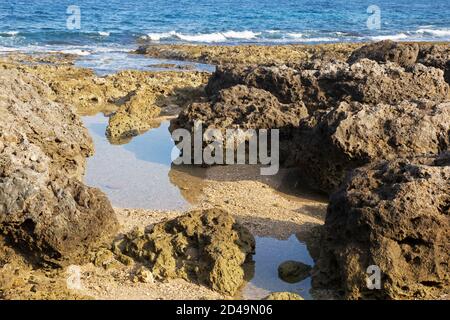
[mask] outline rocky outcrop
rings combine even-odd
[[[279,102],[277,98],[270,93],[261,89],[241,85],[237,85],[220,91],[217,96],[212,102],[200,103],[193,103],[185,110],[181,112],[178,118],[172,122],[172,128],[181,128],[192,129],[195,121],[201,121],[205,127],[211,127],[221,129],[263,129],[280,128],[288,126],[297,126],[300,119],[307,116],[307,111],[302,103],[296,104],[283,104]]]
[[[416,63],[419,51],[419,45],[416,43],[411,44],[401,43],[397,43],[391,40],[387,40],[369,44],[353,51],[348,60],[349,63],[352,64],[359,60],[366,58],[372,60],[379,62],[386,62],[388,61],[393,62],[403,67],[408,67],[412,66]]]
[[[189,44],[171,45],[160,45],[152,43],[148,44],[143,43],[135,52],[139,54],[144,54],[153,57],[176,60],[187,60],[215,64],[231,64],[235,65],[244,64],[285,64],[289,63],[296,64],[302,61],[307,61],[313,58],[322,58],[327,57],[339,60],[345,61],[354,49],[361,47],[361,44],[355,43],[339,43],[315,45],[276,45],[272,46],[258,45],[241,45],[237,46],[223,45],[193,45]]]
[[[450,84],[450,47],[448,44],[444,45],[432,44],[421,44],[418,58],[418,62],[423,64],[427,66],[438,68],[444,71],[444,77],[446,82]]]
[[[108,200],[100,190],[85,186],[80,180],[84,172],[85,158],[93,153],[92,141],[78,118],[69,107],[49,101],[42,92],[50,90],[46,85],[31,75],[4,67],[0,73],[0,230],[19,247],[25,250],[38,261],[59,264],[78,262],[84,260],[87,251],[110,240],[117,227],[117,221],[113,210]]]
[[[239,84],[264,90],[269,92],[277,98],[282,103],[288,104],[301,101],[303,89],[301,82],[301,76],[299,71],[285,65],[277,66],[244,66],[222,65],[217,67],[216,71],[210,79],[205,89],[207,94],[210,96],[216,95],[219,91]]]
[[[406,101],[398,104],[363,104],[355,102],[351,103],[342,102],[337,108],[317,113],[302,122],[294,139],[294,144],[291,148],[293,158],[287,161],[298,165],[304,173],[304,177],[310,185],[320,190],[330,192],[337,188],[344,178],[347,172],[362,165],[382,159],[411,158],[417,156],[435,154],[448,150],[450,143],[450,102],[440,103],[426,101],[410,102]]]
[[[0,300],[73,300],[88,299],[88,297],[67,288],[67,274],[65,270],[57,269],[37,268],[33,269],[27,257],[14,250],[9,244],[5,242],[4,237],[0,234]]]
[[[313,276],[313,286],[318,287],[334,287],[343,290],[344,297],[352,299],[367,298],[392,299],[433,298],[450,291],[450,184],[450,158],[448,154],[435,160],[423,158],[412,161],[403,160],[383,161],[355,170],[342,187],[331,197],[325,224],[325,231],[321,254]],[[366,284],[366,277],[372,275],[373,270],[367,273],[368,266],[376,266],[381,272],[381,288],[370,290]]]
[[[170,128],[172,132],[179,128],[188,129],[193,135],[196,123],[201,122],[203,130],[210,129],[218,129],[220,133],[213,136],[214,143],[222,143],[223,150],[232,148],[233,152],[248,141],[255,138],[260,129],[278,129],[282,141],[288,141],[292,130],[297,127],[301,119],[308,116],[307,110],[302,102],[286,104],[282,103],[269,92],[262,89],[240,85],[221,90],[210,102],[193,103],[180,113],[177,119],[172,120]],[[280,149],[283,158],[289,152],[287,144],[281,144]],[[204,136],[203,147],[207,147],[211,140],[208,136]],[[196,155],[193,150],[190,155]],[[246,159],[251,158],[246,155]]]
[[[342,101],[354,101],[373,104],[382,103],[394,104],[406,100],[428,99],[435,101],[443,101],[450,98],[449,86],[444,80],[442,70],[417,64],[409,68],[408,71],[394,63],[390,62],[383,64],[367,59],[363,59],[351,65],[344,63],[327,63],[320,65],[318,70],[306,70],[302,72],[302,82],[305,88],[302,100],[310,111],[337,106]]]
[[[209,75],[208,73],[195,71],[177,72],[172,71],[160,72],[124,71],[104,76],[99,76],[89,69],[75,67],[71,65],[47,64],[33,62],[28,66],[13,64],[13,68],[21,68],[41,79],[50,89],[45,92],[45,96],[51,100],[73,106],[79,115],[92,115],[102,112],[111,116],[106,133],[111,142],[119,144],[125,142],[133,137],[159,125],[161,121],[158,116],[174,115],[187,104],[193,101],[204,94],[203,89]]]
[[[185,106],[203,95],[203,86],[207,78],[207,74],[199,72],[168,72],[156,73],[152,72],[144,73],[139,73],[127,71],[106,78],[119,82],[123,79],[130,79],[132,90],[116,102],[120,105],[118,110],[111,116],[109,122],[106,132],[107,137],[114,143],[119,143],[144,132],[152,128],[159,126],[160,122],[156,118],[160,115],[171,115],[175,114],[185,107]]]
[[[290,261],[286,261],[279,265],[278,270],[278,276],[284,281],[290,283],[296,283],[301,281],[305,279],[310,276],[311,266],[298,261],[288,260]]]
[[[255,246],[255,241],[253,237],[244,227],[237,223],[231,215],[220,209],[210,209],[202,211],[193,211],[172,220],[154,225],[150,231],[136,230],[128,234],[114,246],[120,251],[139,260],[147,265],[155,277],[160,279],[175,278],[181,278],[203,284],[218,292],[229,295],[234,295],[244,282],[244,272],[243,265],[251,256],[254,252]]]

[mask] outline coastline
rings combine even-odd
[[[66,105],[79,116],[100,113],[113,116],[109,119],[109,124],[117,118],[117,136],[120,144],[155,127],[151,123],[155,120],[159,124],[162,119],[156,118],[161,111],[174,118],[194,101],[207,98],[204,89],[211,75],[198,71],[125,71],[103,77],[95,75],[93,71],[73,66],[77,57],[72,55],[45,55],[41,57],[13,54],[8,58],[1,57],[3,68],[31,74],[52,90],[39,92],[45,99]],[[326,214],[326,202],[321,198],[309,199],[296,189],[287,191],[281,188],[287,183],[283,180],[291,174],[288,170],[271,181],[261,181],[252,170],[222,170],[218,166],[208,170],[208,176],[199,178],[199,184],[193,183],[195,176],[190,175],[172,176],[181,193],[193,198],[192,208],[202,209],[219,207],[228,211],[255,236],[285,239],[294,234],[300,234],[315,260],[320,249],[317,227],[323,225]],[[80,291],[62,291],[54,296],[50,292],[55,289],[44,285],[54,276],[64,287],[65,269],[42,272],[39,267],[27,266],[28,273],[0,283],[9,290],[3,298],[72,298],[76,296],[100,299],[224,299],[231,298],[206,288],[180,279],[171,279],[166,282],[145,283],[134,280],[134,274],[139,265],[134,263],[130,266],[122,265],[115,257],[110,261],[90,262],[82,266],[82,281],[86,286]],[[231,46],[199,45],[153,45],[139,48],[135,53],[157,58],[198,62],[212,64],[231,64],[234,68],[240,64],[272,65],[285,64],[292,68],[319,59],[323,61],[346,61],[353,52],[367,44],[361,43],[342,44],[262,46],[247,45]],[[182,215],[181,211],[162,211],[114,208],[120,226],[115,236],[130,232],[135,226],[147,226]],[[1,257],[12,256],[10,264],[18,263],[17,269],[26,269],[12,253]],[[30,295],[22,293],[35,286]],[[319,292],[316,297],[331,297]],[[149,110],[148,105],[159,108],[155,111]],[[433,44],[449,46],[447,42]],[[176,91],[181,87],[189,90]]]

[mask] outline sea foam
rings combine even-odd
[[[260,33],[246,30],[244,31],[236,31],[230,30],[223,32],[207,33],[189,34],[181,33],[174,31],[158,33],[148,33],[144,38],[154,41],[158,41],[166,39],[177,39],[189,42],[203,42],[207,43],[220,42],[225,42],[230,39],[235,39],[248,40],[256,38]]]

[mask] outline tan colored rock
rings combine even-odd
[[[220,209],[210,209],[202,211],[193,211],[172,220],[154,225],[150,231],[136,230],[126,235],[120,244],[123,252],[148,265],[150,270],[155,277],[160,279],[175,278],[181,278],[205,285],[216,291],[229,295],[234,295],[244,282],[244,264],[254,251],[255,244],[253,236],[243,227],[237,223],[231,215]]]
[[[207,78],[207,74],[198,72],[165,72],[157,73],[147,72],[143,73],[127,72],[123,72],[111,77],[117,81],[122,81],[119,79],[134,79],[136,88],[131,91],[118,102],[119,108],[110,118],[106,133],[107,137],[114,143],[119,143],[144,132],[151,128],[158,127],[160,122],[156,118],[160,115],[167,115],[166,111],[175,105],[179,108],[175,112],[180,110],[186,105],[196,99],[203,94],[203,87]]]
[[[85,186],[80,180],[84,172],[85,158],[93,153],[92,142],[81,122],[69,107],[47,100],[44,93],[49,91],[48,87],[37,78],[25,72],[0,68],[0,229],[16,246],[29,250],[31,259],[41,262],[63,265],[86,260],[88,251],[109,242],[117,229],[117,221],[113,210],[107,198],[100,190]]]
[[[281,64],[291,63],[296,64],[300,61],[306,61],[312,58],[322,57],[326,56],[345,61],[353,50],[361,46],[360,44],[337,43],[339,44],[307,45],[283,45],[275,46],[253,45],[226,46],[210,45],[167,45],[143,44],[135,53],[144,54],[154,57],[181,60],[188,60],[216,64],[223,64],[227,63],[236,64]]]
[[[355,168],[371,162],[383,159],[409,158],[432,154],[436,155],[448,149],[450,144],[449,138],[450,128],[450,102],[440,103],[428,101],[409,102],[405,101],[398,104],[378,104],[372,105],[356,103],[341,103],[337,108],[318,113],[302,122],[290,150],[293,157],[289,162],[296,163],[302,170],[304,179],[313,187],[328,192],[335,190],[344,179],[347,172]]]
[[[133,281],[135,282],[150,283],[154,283],[154,279],[153,275],[151,271],[144,267],[140,267],[135,273],[133,277]]]

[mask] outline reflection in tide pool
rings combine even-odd
[[[253,258],[255,264],[254,273],[250,281],[244,288],[242,292],[243,297],[247,299],[261,299],[273,292],[280,292],[285,291],[297,293],[305,299],[312,299],[310,294],[311,284],[311,276],[302,281],[293,284],[285,282],[278,277],[278,266],[282,263],[288,260],[295,260],[313,266],[314,262],[309,253],[305,243],[299,241],[295,235],[291,235],[287,240],[280,240],[268,237],[255,237],[256,241],[256,253]]]
[[[95,155],[88,159],[86,173],[84,181],[88,185],[100,188],[109,198],[113,206],[124,208],[138,208],[158,210],[182,210],[187,209],[189,205],[180,192],[179,188],[170,182],[169,175],[171,160],[171,153],[174,143],[168,130],[169,122],[164,120],[159,127],[139,136],[133,138],[129,143],[122,145],[111,145],[104,134],[109,120],[102,114],[90,117],[83,117],[83,122],[88,129],[93,139],[95,147]]]

